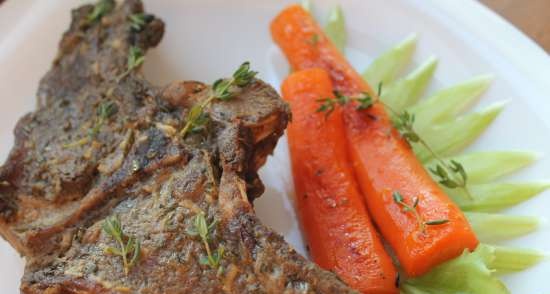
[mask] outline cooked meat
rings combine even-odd
[[[279,235],[260,223],[254,214],[251,201],[264,191],[257,173],[283,133],[290,116],[288,107],[271,87],[256,78],[242,88],[228,101],[216,101],[205,109],[210,120],[204,128],[182,137],[179,133],[191,108],[211,95],[212,87],[198,82],[176,82],[164,88],[155,87],[148,83],[137,70],[128,70],[129,63],[139,64],[138,59],[128,60],[129,55],[157,45],[163,34],[163,21],[144,14],[135,23],[135,14],[144,12],[139,0],[128,0],[111,10],[112,1],[102,1],[102,7],[87,5],[72,11],[72,24],[60,43],[59,54],[51,69],[41,81],[38,92],[39,108],[21,118],[15,129],[15,146],[0,171],[0,234],[28,260],[20,291],[29,293],[355,293],[330,272],[324,271],[297,254]]]

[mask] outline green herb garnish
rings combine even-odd
[[[130,47],[130,48],[127,60],[127,70],[121,74],[118,78],[118,80],[120,80],[125,77],[132,71],[136,68],[143,64],[145,57],[143,51],[139,48],[134,46]]]
[[[313,34],[308,41],[308,43],[312,45],[313,46],[317,45],[320,39],[319,35],[317,34]]]
[[[394,124],[396,128],[407,141],[420,144],[436,159],[438,163],[435,168],[429,168],[430,171],[439,178],[438,182],[442,185],[453,190],[457,188],[462,189],[469,198],[472,199],[472,197],[467,186],[467,174],[461,163],[454,160],[447,162],[440,157],[414,130],[413,126],[415,118],[414,114],[411,114],[405,111],[395,117]]]
[[[73,142],[69,143],[63,145],[63,148],[70,148],[84,145],[95,139],[95,138],[99,133],[102,127],[107,121],[111,117],[118,112],[118,107],[116,103],[112,101],[103,101],[98,107],[96,111],[96,118],[94,124],[92,128],[88,130],[88,136],[83,137]]]
[[[322,104],[319,107],[316,111],[317,112],[324,112],[326,117],[330,116],[335,109],[335,106],[338,105],[342,106],[348,103],[350,99],[348,96],[342,95],[338,92],[334,92],[335,96],[335,98],[320,98],[316,101]]]
[[[406,140],[412,143],[419,143],[427,149],[438,162],[435,168],[429,168],[430,171],[439,178],[438,182],[445,187],[452,189],[458,188],[463,189],[467,196],[472,200],[472,197],[467,186],[467,175],[463,167],[459,162],[452,160],[449,163],[445,161],[416,133],[413,127],[415,116],[405,111],[397,116],[394,122],[396,128]]]
[[[435,168],[430,168],[430,171],[439,178],[439,183],[447,187],[452,189],[457,188],[463,188],[469,194],[468,190],[466,188],[467,179],[467,175],[462,165],[455,160],[451,160],[448,164],[444,162],[437,164]],[[453,173],[450,176],[447,170],[449,170]],[[446,164],[446,166],[442,167],[443,164]]]
[[[437,220],[425,221],[425,224],[428,225],[441,225],[449,222],[449,220],[447,219],[441,219]]]
[[[136,13],[129,16],[130,24],[131,28],[136,31],[138,32],[142,30],[148,22],[150,22],[153,18],[153,16],[149,14],[140,13]]]
[[[236,90],[249,84],[253,79],[257,73],[257,72],[250,70],[250,62],[244,62],[233,74],[231,78],[227,79],[219,79],[215,81],[212,87],[211,94],[207,99],[191,108],[186,118],[186,122],[180,133],[183,138],[190,132],[195,132],[204,128],[209,119],[207,114],[203,110],[210,105],[213,100],[229,100],[236,94]]]
[[[342,106],[350,102],[357,102],[356,110],[364,110],[369,108],[375,103],[382,103],[393,115],[393,121],[394,127],[398,130],[402,137],[410,143],[417,143],[422,145],[438,162],[435,168],[428,169],[439,178],[438,181],[441,185],[451,189],[462,189],[469,198],[473,198],[467,186],[467,175],[465,170],[459,162],[452,160],[449,162],[444,161],[419,135],[414,129],[415,115],[405,111],[399,113],[383,102],[367,93],[362,93],[357,96],[345,96],[338,92],[334,92],[334,98],[323,98],[316,100],[321,103],[316,112],[325,112],[326,118],[332,113],[337,105]],[[377,89],[377,97],[380,97],[382,90],[382,83],[379,83]]]
[[[404,212],[411,212],[415,217],[420,227],[420,231],[424,233],[426,230],[426,226],[441,225],[449,222],[449,220],[445,219],[434,220],[426,221],[422,217],[417,210],[419,202],[419,198],[417,196],[414,200],[412,205],[407,204],[404,200],[403,196],[399,192],[395,191],[392,195],[394,202],[401,206],[402,206]]]
[[[191,236],[199,236],[204,246],[207,255],[200,258],[199,262],[204,265],[208,265],[212,268],[219,269],[221,260],[224,254],[224,247],[220,246],[213,252],[210,246],[209,242],[211,238],[211,234],[216,225],[216,221],[213,221],[208,225],[206,219],[204,212],[201,212],[195,216],[193,222],[193,227],[187,230],[187,234]]]
[[[121,257],[123,261],[123,265],[125,274],[128,275],[129,271],[136,263],[139,259],[141,251],[140,252],[141,246],[140,241],[134,237],[126,235],[123,231],[121,224],[118,217],[114,216],[106,219],[103,224],[103,231],[114,239],[117,244],[117,247],[108,247],[104,249],[104,252],[109,254],[116,255]]]
[[[371,95],[365,92],[357,96],[347,96],[335,90],[334,94],[335,98],[323,98],[317,99],[317,102],[322,103],[316,111],[317,112],[325,112],[327,118],[334,110],[337,105],[343,106],[351,101],[355,101],[357,103],[356,110],[363,110],[369,108],[375,102]]]
[[[118,108],[117,104],[112,101],[106,101],[102,103],[101,103],[97,109],[96,114],[97,112],[97,118],[95,124],[93,128],[89,130],[89,134],[90,138],[94,138],[99,133],[101,128],[109,118],[118,112]]]
[[[86,20],[88,24],[95,22],[99,20],[105,15],[111,11],[115,6],[115,2],[112,0],[100,0],[95,4],[93,9],[87,16]]]

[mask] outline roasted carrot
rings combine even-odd
[[[300,5],[291,5],[280,13],[271,23],[271,29],[272,37],[282,50],[293,69],[298,70],[317,67],[325,69],[331,77],[335,90],[348,94],[354,94],[366,91],[372,92],[369,86],[361,77],[349,64],[340,52],[332,43],[315,21]]]
[[[283,98],[289,102],[293,115],[293,120],[288,129],[288,136],[296,194],[297,209],[313,260],[322,267],[333,271],[352,287],[364,293],[397,293],[396,280],[397,274],[394,266],[369,218],[363,198],[359,191],[347,153],[341,109],[336,109],[326,120],[324,114],[315,112],[319,104],[315,101],[320,97],[332,97],[332,83],[327,73],[321,69],[310,69],[294,73],[285,80],[282,86]]]
[[[415,156],[406,140],[394,129],[383,105],[376,103],[367,110],[358,111],[351,102],[344,107],[344,121],[348,148],[361,190],[366,197],[367,205],[373,219],[383,236],[394,250],[404,271],[410,276],[417,276],[425,273],[435,266],[461,254],[465,248],[472,250],[479,244],[474,233],[462,212],[432,179]],[[276,17],[271,25],[272,36],[286,56],[293,69],[300,70],[319,66],[329,72],[335,90],[350,95],[355,95],[365,91],[376,98],[376,94],[372,89],[350,65],[324,34],[309,14],[299,6],[294,5],[287,8]],[[410,207],[415,209],[406,209],[405,205]]]

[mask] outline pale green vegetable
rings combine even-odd
[[[417,35],[411,35],[403,41],[393,48],[385,52],[374,60],[361,76],[375,89],[379,83],[387,85],[394,81],[402,70],[410,63],[416,45]]]
[[[459,155],[451,158],[463,165],[468,175],[468,183],[473,184],[486,183],[516,171],[529,165],[535,162],[538,157],[537,153],[521,151],[489,151],[487,152],[473,152]],[[432,161],[426,165],[428,166],[432,166],[436,163]]]
[[[493,265],[495,261],[495,250],[492,246],[479,245],[475,251],[470,253],[466,251],[460,256],[436,267],[428,273],[416,278],[406,280],[401,286],[401,293],[408,294],[505,294],[509,293],[504,284],[492,274],[492,270],[489,266]]]
[[[398,80],[387,86],[383,87],[382,91],[381,100],[390,106],[391,108],[397,112],[401,112],[406,108],[416,103],[423,93],[432,79],[434,73],[438,62],[436,58],[430,57],[429,59],[404,78]]]
[[[522,271],[535,265],[547,257],[541,252],[536,250],[528,249],[514,248],[495,246],[494,249],[494,253],[495,257],[488,266],[496,271],[494,272],[498,274],[503,274]]]
[[[451,155],[461,150],[470,144],[483,133],[483,132],[499,114],[504,107],[504,103],[497,103],[481,111],[468,114],[458,118],[454,121],[434,125],[424,128],[417,128],[416,131],[438,155],[443,156]],[[414,147],[415,152],[420,160],[424,162],[433,156],[422,146],[417,143]]]
[[[331,10],[329,14],[327,23],[324,29],[327,36],[340,51],[343,52],[347,42],[347,33],[345,27],[345,19],[342,10],[340,6],[336,6]]]
[[[472,212],[466,212],[465,214],[476,235],[481,242],[495,242],[514,238],[528,234],[536,230],[540,223],[539,218],[531,216],[520,216]]]
[[[304,9],[305,10],[309,12],[313,11],[312,10],[312,5],[311,0],[302,0],[301,5]]]
[[[480,76],[459,84],[439,91],[427,99],[412,107],[408,111],[416,115],[415,127],[418,129],[423,129],[437,122],[452,120],[480,97],[481,94],[486,91],[492,80],[492,76]]]
[[[460,207],[462,209],[466,211],[489,212],[496,212],[513,206],[530,199],[540,193],[550,188],[550,183],[546,182],[541,182],[537,183],[493,183],[474,185],[470,185],[469,189],[473,197],[473,201],[458,193],[461,191],[446,189],[447,192]]]

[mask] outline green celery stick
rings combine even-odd
[[[340,6],[338,5],[331,10],[329,14],[327,23],[324,29],[328,37],[339,50],[343,53],[347,42],[347,33],[345,27],[345,18],[342,10]]]
[[[410,63],[416,45],[417,35],[411,35],[396,46],[385,52],[374,60],[367,69],[363,72],[362,76],[372,87],[376,89],[378,84],[381,83],[385,85],[389,84],[394,81],[399,73]]]
[[[495,258],[492,261],[488,266],[495,271],[496,274],[503,274],[522,271],[535,265],[541,261],[546,257],[542,252],[536,250],[528,249],[515,248],[495,246],[494,249]]]
[[[459,155],[451,158],[463,165],[468,175],[468,182],[477,184],[486,183],[516,171],[533,163],[538,157],[537,153],[521,151],[490,151],[486,152],[473,152]],[[437,163],[432,160],[425,166],[432,167]]]
[[[456,116],[462,112],[478,98],[488,87],[492,80],[491,76],[486,75],[479,76],[459,84],[439,91],[427,99],[412,107],[408,111],[416,115],[415,127],[418,129],[423,129],[435,122],[439,122],[453,120]]]
[[[520,216],[472,212],[466,212],[465,214],[468,220],[475,232],[478,239],[482,242],[495,242],[510,239],[528,234],[536,230],[540,223],[539,218],[531,216]]]
[[[467,114],[453,121],[430,126],[425,128],[417,128],[415,123],[416,131],[438,155],[443,156],[451,155],[463,149],[483,133],[483,132],[503,109],[505,103],[497,103],[481,111]],[[433,156],[422,146],[416,143],[413,148],[420,160],[424,162]]]
[[[429,59],[404,78],[398,80],[383,88],[382,91],[381,100],[398,112],[402,111],[406,108],[416,103],[427,87],[432,78],[438,63],[437,59],[431,56]]]
[[[457,189],[445,189],[447,192],[460,207],[466,211],[489,212],[496,212],[508,208],[525,201],[550,188],[550,182],[534,182],[532,183],[493,183],[473,185],[469,185],[469,189],[473,197],[473,200],[469,199]]]
[[[461,256],[446,262],[436,267],[426,274],[416,278],[409,279],[403,282],[400,287],[401,293],[406,294],[506,294],[510,293],[498,278],[491,274],[493,272],[487,265],[492,265],[495,259],[495,250],[492,246],[479,245],[474,252],[465,251]]]

